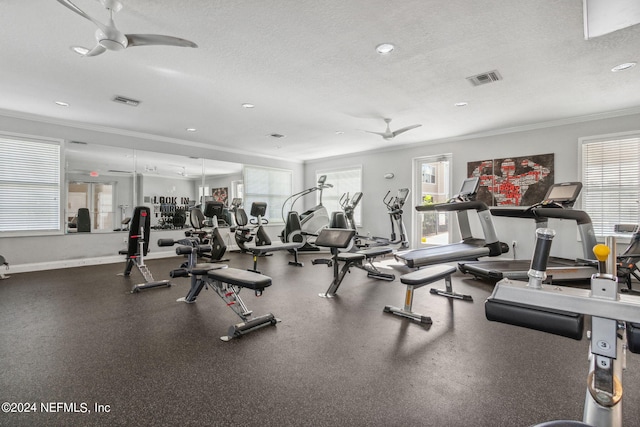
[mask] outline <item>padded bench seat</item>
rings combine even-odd
[[[202,263],[200,264],[196,264],[195,267],[194,267],[190,269],[191,274],[201,275],[205,275],[210,271],[216,269],[220,269],[227,268],[227,265],[223,264]]]
[[[633,353],[640,354],[640,323],[627,323],[627,333],[628,349]]]
[[[295,250],[300,248],[304,244],[301,242],[287,242],[283,243],[273,243],[269,245],[259,246],[252,246],[247,248],[250,252],[258,255],[262,255],[268,253],[276,251],[287,250]]]
[[[366,255],[358,253],[342,252],[344,253],[338,253],[337,258],[338,261],[351,262],[364,260],[366,257]]]
[[[444,264],[442,265],[437,265],[426,268],[420,269],[411,273],[406,274],[400,277],[401,283],[413,286],[414,288],[418,288],[434,282],[443,279],[452,274],[456,271],[456,267],[455,267]]]
[[[271,278],[262,274],[244,270],[233,268],[220,268],[222,269],[209,270],[206,275],[211,279],[232,285],[247,288],[258,291],[261,291],[265,288],[271,286],[272,282]]]
[[[371,248],[364,249],[357,251],[357,253],[362,254],[364,254],[367,259],[390,254],[393,252],[393,249],[389,247],[375,247]]]
[[[419,288],[431,283],[444,279],[446,284],[446,290],[436,289],[431,289],[430,293],[436,294],[449,297],[472,301],[471,295],[462,295],[452,291],[451,280],[451,274],[457,271],[455,267],[444,264],[440,264],[418,270],[404,275],[400,277],[401,283],[406,285],[405,302],[404,307],[400,308],[388,305],[384,307],[384,312],[393,314],[414,320],[422,324],[432,324],[431,318],[414,312],[412,310],[413,297],[415,289]]]

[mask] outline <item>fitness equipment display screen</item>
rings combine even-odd
[[[581,191],[583,185],[579,182],[572,182],[566,183],[552,185],[545,197],[543,204],[555,203],[565,205],[571,205],[575,202]]]
[[[472,178],[468,178],[464,180],[462,186],[458,195],[461,197],[469,196],[476,193],[479,186],[479,177]]]

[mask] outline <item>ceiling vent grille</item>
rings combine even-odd
[[[503,79],[497,70],[487,72],[465,78],[474,86],[477,86],[492,83]]]
[[[117,95],[112,99],[115,102],[135,107],[139,105],[140,101],[125,97]]]

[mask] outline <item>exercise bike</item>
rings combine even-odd
[[[640,354],[640,298],[619,294],[616,273],[615,238],[607,236],[607,245],[595,245],[594,251],[599,263],[599,272],[591,276],[591,290],[545,285],[547,261],[555,231],[547,228],[536,229],[537,239],[534,255],[528,275],[529,283],[512,281],[505,279],[499,282],[485,304],[486,318],[490,320],[528,328],[580,340],[583,334],[585,315],[591,316],[589,363],[586,392],[582,422],[554,421],[536,425],[542,427],[568,425],[579,426],[618,427],[622,426],[622,372],[625,366],[626,350]]]
[[[224,216],[224,204],[221,202],[213,202],[206,202],[204,214],[199,207],[192,208],[189,215],[191,225],[193,229],[185,232],[185,237],[198,237],[203,244],[211,246],[211,251],[202,254],[208,258],[213,262],[228,261],[222,259],[226,251],[227,247],[218,229],[219,223],[218,219]]]
[[[289,243],[288,237],[294,231],[294,227],[298,224],[291,224],[288,215],[285,217],[285,208],[289,202],[291,202],[289,212],[296,212],[294,209],[295,203],[301,198],[307,195],[315,192],[319,192],[319,204],[299,215],[301,232],[305,239],[305,244],[298,250],[305,251],[317,251],[320,249],[313,244],[313,242],[323,228],[327,228],[331,224],[327,210],[322,203],[323,190],[334,186],[326,183],[326,175],[319,176],[319,178],[316,186],[302,191],[291,196],[284,201],[281,212],[283,222],[285,223],[285,228],[280,235],[282,242]]]

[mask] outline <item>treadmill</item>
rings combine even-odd
[[[549,280],[553,282],[585,281],[590,279],[592,274],[597,273],[597,261],[591,249],[597,244],[591,220],[586,212],[572,209],[583,185],[579,182],[569,182],[551,185],[543,201],[530,207],[499,207],[490,209],[491,214],[496,216],[516,218],[533,219],[537,228],[547,228],[548,218],[571,220],[576,221],[582,244],[584,259],[571,259],[556,257],[549,257],[546,273]],[[463,262],[458,263],[459,270],[463,273],[472,275],[478,278],[498,281],[504,278],[516,280],[527,281],[531,260],[498,260]]]
[[[445,203],[416,206],[416,210],[422,212],[428,211],[449,212],[456,212],[462,240],[457,243],[397,252],[394,257],[411,268],[418,268],[431,265],[464,260],[476,260],[481,257],[490,256],[497,256],[508,251],[508,246],[498,241],[489,209],[485,203],[475,200],[479,184],[479,177],[465,179],[458,194]],[[468,211],[476,211],[480,220],[484,238],[473,237],[468,216]]]

